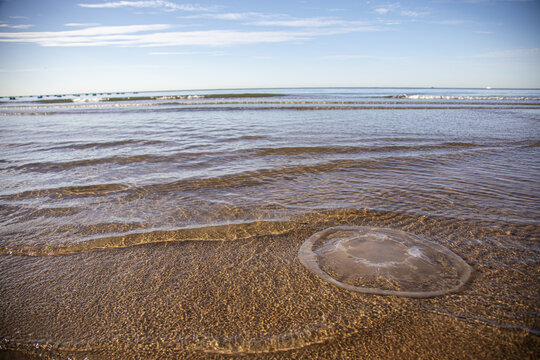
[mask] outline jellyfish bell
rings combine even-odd
[[[299,251],[299,259],[303,265],[327,282],[348,290],[363,293],[421,298],[437,296],[457,291],[468,281],[472,271],[471,267],[460,257],[445,247],[400,230],[354,226],[341,226],[326,229],[313,235],[304,242]]]

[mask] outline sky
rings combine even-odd
[[[0,0],[0,96],[93,92],[296,87],[471,87],[540,88],[540,0],[451,0],[383,1],[334,0],[204,0],[189,2],[177,0]]]

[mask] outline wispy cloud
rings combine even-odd
[[[4,23],[0,23],[0,28],[20,29],[26,29],[30,28],[34,26],[33,24],[26,24],[12,25]]]
[[[44,37],[67,37],[88,36],[111,35],[125,34],[149,31],[153,31],[169,29],[173,26],[166,24],[152,24],[150,25],[138,25],[116,26],[107,26],[91,27],[77,30],[42,32],[28,32],[6,33],[0,33],[0,38],[13,38],[30,39]]]
[[[296,27],[317,27],[340,26],[364,26],[368,25],[364,22],[356,21],[351,21],[339,20],[324,18],[303,18],[299,19],[294,19],[272,20],[261,20],[248,23],[252,25],[267,26]]]
[[[212,46],[216,47],[243,44],[273,43],[308,40],[316,37],[363,31],[375,31],[380,29],[369,27],[341,27],[318,29],[300,29],[296,31],[254,31],[220,30],[188,31],[183,32],[162,30],[171,30],[173,25],[161,24],[153,25],[105,26],[66,31],[46,32],[22,32],[0,33],[0,42],[34,43],[43,46],[69,47],[86,46],[123,46],[140,47],[163,46]]]
[[[379,6],[374,9],[375,12],[381,15],[384,15],[394,11],[398,9],[399,8],[399,4],[389,4],[387,5]]]
[[[67,27],[85,27],[98,26],[102,24],[97,23],[67,23],[63,25]]]
[[[157,31],[171,28],[171,25],[161,24],[156,24],[152,25],[109,26],[91,27],[77,30],[46,32],[4,32],[0,33],[0,42],[18,42],[35,43],[42,46],[85,46],[112,43],[123,39],[130,34],[152,31]]]
[[[179,18],[186,19],[206,19],[227,20],[246,20],[250,19],[261,18],[274,17],[274,15],[269,15],[256,12],[245,12],[241,13],[205,13],[201,14],[189,15],[180,16]]]
[[[185,11],[208,11],[209,8],[197,5],[185,4],[177,4],[169,1],[159,0],[144,0],[140,1],[118,1],[99,3],[92,4],[84,3],[77,4],[81,7],[90,8],[119,8],[123,7],[144,8],[149,8],[162,9],[168,11],[174,11],[178,10]]]
[[[203,52],[201,51],[173,51],[169,52],[150,52],[149,55],[165,56],[169,56],[180,55],[180,56],[187,55],[198,55],[219,56],[224,56],[225,54],[224,52],[216,51]]]
[[[410,17],[414,18],[421,17],[428,15],[430,12],[423,8],[422,11],[406,9],[402,7],[400,3],[392,3],[394,4],[389,4],[376,7],[374,11],[380,15],[386,15],[392,13],[396,13],[402,16],[406,17]]]
[[[429,15],[429,12],[427,11],[407,11],[405,10],[400,12],[400,15],[408,17],[412,17],[414,18],[421,17]]]
[[[246,25],[293,28],[310,28],[333,27],[367,27],[372,26],[372,30],[377,30],[372,24],[361,21],[352,21],[337,19],[333,17],[298,18],[280,14],[267,14],[255,12],[246,12],[242,13],[208,13],[182,16],[179,18],[186,19],[212,19],[221,20],[244,21],[243,24]]]

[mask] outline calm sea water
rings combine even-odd
[[[535,337],[533,344],[524,347],[509,339],[507,347],[535,352],[540,331],[539,311],[540,127],[540,90],[458,89],[278,89],[97,94],[0,99],[0,297],[0,333],[3,349],[17,349],[27,354],[101,357],[131,351],[134,357],[151,354],[172,358],[179,354],[262,353],[283,355],[318,344],[340,344],[339,337],[357,333],[393,311],[452,319],[468,326],[482,326]],[[317,231],[336,225],[361,225],[403,230],[448,247],[474,268],[475,276],[459,294],[404,303],[396,297],[353,294],[324,283],[300,265],[296,255],[303,241]]]

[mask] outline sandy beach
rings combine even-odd
[[[302,242],[315,231],[331,224],[399,226],[404,229],[440,240],[447,246],[467,231],[482,231],[471,223],[453,221],[445,226],[446,231],[434,230],[438,220],[426,220],[413,216],[390,217],[383,213],[344,211],[314,216],[304,216],[281,235],[248,237],[238,240],[169,242],[38,258],[18,256],[1,257],[3,334],[11,338],[2,346],[24,350],[24,355],[67,356],[78,359],[135,358],[162,358],[225,359],[231,357],[273,359],[304,358],[356,358],[521,359],[535,359],[540,348],[539,337],[519,327],[515,322],[526,323],[532,328],[538,325],[534,314],[536,290],[528,285],[537,280],[520,273],[519,266],[506,270],[489,267],[490,258],[517,255],[502,247],[499,253],[488,254],[472,246],[460,255],[475,268],[474,276],[464,289],[458,293],[423,299],[361,294],[350,292],[324,282],[300,264],[297,253]],[[505,297],[504,291],[507,286],[520,288],[532,300],[517,302]],[[38,344],[16,340],[30,335],[39,340]],[[506,313],[497,314],[502,301]],[[490,305],[495,301],[499,304],[495,309]]]

